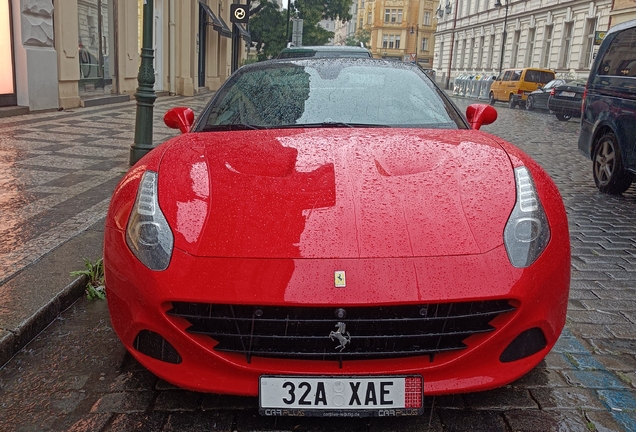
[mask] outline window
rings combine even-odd
[[[505,81],[509,81],[510,79],[510,77],[512,73],[512,71],[505,71],[503,76],[503,80]]]
[[[388,48],[388,35],[383,35],[383,39],[382,46],[384,48]]]
[[[384,22],[387,23],[389,22],[394,23],[400,23],[402,22],[403,14],[403,10],[401,9],[385,9],[385,13]]]
[[[370,25],[372,24],[372,12],[369,12],[367,18],[367,24]]]
[[[389,44],[388,48],[391,49],[393,49],[395,44],[395,35],[389,35]]]
[[[425,12],[424,15],[424,20],[423,24],[426,26],[430,26],[431,24],[431,13],[429,12]]]
[[[428,51],[428,38],[422,38],[421,43],[421,51]]]
[[[440,43],[439,55],[438,60],[438,68],[441,69],[443,64],[444,43],[443,41],[441,42]]]
[[[599,66],[598,75],[604,75],[619,76],[636,77],[636,48],[636,28],[631,28],[618,33],[612,43],[610,49],[606,51]]]
[[[550,62],[551,46],[553,27],[553,25],[548,25],[545,27],[544,38],[543,54],[542,59],[541,66],[548,69]]]
[[[471,11],[471,1],[469,0],[465,0],[465,12],[464,14],[465,16],[470,15]]]
[[[512,70],[509,80],[512,81],[519,81],[521,77],[522,71],[523,70],[514,70],[513,72]]]
[[[360,7],[360,9],[363,9],[364,7],[364,0],[361,0]]]
[[[490,38],[488,50],[488,57],[487,59],[486,68],[490,67],[494,68],[493,62],[494,50],[495,39],[495,35],[494,34],[490,36]]]
[[[484,51],[485,37],[481,36],[479,41],[479,45],[477,63],[476,67],[477,69],[481,69],[482,67]]]
[[[590,67],[593,56],[595,32],[596,28],[597,20],[596,18],[591,18],[586,20],[585,32],[584,35],[582,53],[582,59],[580,67],[585,68]]]
[[[520,36],[520,30],[515,30],[513,40],[513,44],[511,56],[511,60],[510,67],[517,67],[518,48]]]
[[[363,20],[361,17],[359,20],[359,27],[362,28],[363,26]]]
[[[395,40],[396,40],[395,45],[395,49],[399,49],[400,47],[400,35],[396,35]]]
[[[559,63],[559,67],[564,68],[568,68],[569,66],[571,50],[572,36],[573,22],[564,22],[563,37],[562,46],[560,59]]]
[[[465,38],[462,42],[462,47],[460,59],[460,63],[459,68],[464,68],[464,64],[466,51],[467,40]]]
[[[473,63],[474,51],[475,42],[475,38],[472,38],[470,41],[470,45],[468,61],[468,67],[469,69],[472,68]]]
[[[526,51],[526,55],[524,63],[524,66],[529,67],[533,66],[533,57],[535,42],[536,28],[529,28],[528,34],[528,38]]]

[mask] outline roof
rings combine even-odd
[[[323,46],[307,46],[289,47],[282,50],[278,57],[279,58],[312,57],[371,57],[371,53],[368,49],[358,46],[336,46],[327,45]]]

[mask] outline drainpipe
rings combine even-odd
[[[455,7],[453,24],[451,36],[451,43],[450,50],[449,63],[447,75],[445,89],[449,89],[451,69],[453,60],[453,54],[455,43],[455,33],[456,25],[458,10],[458,0],[455,0]]]
[[[176,93],[175,89],[176,87],[176,57],[175,26],[175,0],[169,0],[169,95],[174,96]]]

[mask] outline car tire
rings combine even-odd
[[[556,118],[560,121],[568,121],[571,117],[571,115],[566,114],[559,112],[555,112]]]
[[[528,96],[528,98],[525,105],[526,110],[530,111],[534,110],[534,99],[532,96]]]
[[[596,186],[600,191],[608,194],[617,195],[621,194],[629,188],[633,180],[633,175],[624,168],[622,160],[620,150],[617,139],[613,132],[606,132],[595,142],[592,159],[593,163],[593,175]]]
[[[492,91],[489,95],[489,104],[492,106],[494,106],[496,101],[493,93]]]
[[[513,95],[510,95],[508,104],[509,106],[509,108],[514,109],[517,105],[518,104],[515,99]]]

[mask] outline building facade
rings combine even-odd
[[[133,95],[138,87],[137,77],[139,70],[142,39],[142,15],[145,0],[20,0],[0,0],[0,106],[26,106],[32,111],[75,107],[87,105],[92,101]],[[232,36],[229,3],[218,0],[153,0],[153,39],[155,79],[155,91],[191,96],[201,88],[217,89],[232,72]],[[249,40],[249,35],[242,26],[234,35],[240,59],[246,58],[246,44],[240,39]]]
[[[610,27],[623,22],[636,19],[636,2],[633,0],[614,0],[610,20]]]
[[[358,0],[358,27],[369,31],[371,37],[368,48],[376,58],[385,58],[403,61],[415,61],[426,68],[431,68],[433,63],[434,36],[436,28],[434,17],[434,9],[436,5],[432,1],[424,0]]]
[[[612,4],[611,0],[590,1],[586,0],[441,0],[436,11],[437,25],[435,40],[434,66],[437,81],[447,88],[451,87],[454,78],[462,74],[481,75],[496,75],[504,68],[538,67],[552,69],[561,77],[576,78],[586,78],[600,42],[599,35],[609,29]]]

